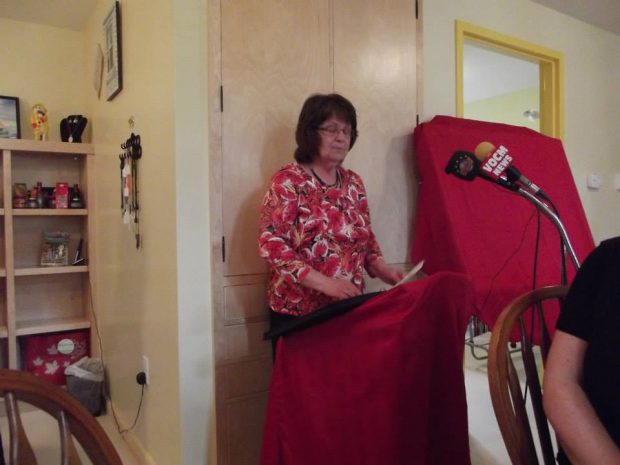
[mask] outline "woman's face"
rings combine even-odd
[[[351,126],[343,120],[335,116],[333,116],[324,121],[318,129],[321,140],[319,147],[318,159],[323,162],[340,164],[345,158],[349,150],[351,135]]]

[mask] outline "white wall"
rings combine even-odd
[[[177,258],[179,369],[180,410],[181,424],[181,465],[201,465],[216,462],[213,335],[211,295],[211,269],[209,207],[208,133],[207,90],[207,33],[206,2],[199,0],[174,0],[174,5],[175,95],[175,124],[177,236]]]
[[[620,144],[620,133],[618,126],[620,119],[620,95],[616,79],[620,74],[620,36],[599,29],[528,0],[426,0],[423,5],[423,63],[422,122],[438,114],[455,116],[455,58],[454,23],[456,19],[462,20],[559,51],[564,54],[565,64],[564,97],[565,101],[565,126],[564,147],[596,242],[620,234],[620,192],[613,190],[613,173],[620,172],[620,159],[617,155],[617,148]],[[594,170],[602,172],[605,179],[605,186],[599,191],[588,191],[585,185],[586,174]]]

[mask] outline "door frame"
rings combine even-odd
[[[564,59],[562,53],[554,50],[463,21],[455,20],[456,79],[456,116],[462,118],[464,114],[463,69],[463,47],[466,41],[474,43],[504,54],[539,64],[540,71],[540,133],[560,139],[564,136],[564,94],[563,90],[564,72]]]

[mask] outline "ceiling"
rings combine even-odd
[[[620,35],[620,0],[530,0],[565,14],[613,33]]]
[[[86,21],[100,0],[0,0],[0,17],[76,30],[81,30]],[[548,7],[616,34],[620,35],[620,0],[530,0],[536,3]],[[111,4],[113,0],[108,0]]]
[[[538,85],[538,70],[536,65],[530,66],[522,61],[476,47],[469,47],[466,51],[464,77],[465,101],[469,101],[492,97],[506,92]],[[100,0],[0,0],[0,17],[79,31],[81,31]],[[530,0],[536,3],[545,6],[616,34],[620,35],[620,0]],[[491,75],[498,76],[496,80],[498,87],[489,85],[483,77]],[[113,0],[106,0],[112,4]]]
[[[481,100],[524,89],[539,87],[539,68],[537,64],[495,52],[489,49],[473,45],[465,44],[463,52],[463,87],[465,103]],[[614,33],[620,35],[620,0],[530,0]]]

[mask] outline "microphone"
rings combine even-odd
[[[470,152],[464,151],[455,151],[446,166],[445,171],[447,174],[451,174],[461,179],[468,181],[473,181],[476,177],[480,177],[488,181],[498,184],[507,189],[514,191],[518,191],[518,186],[503,178],[495,178],[481,171],[481,162],[475,155]]]
[[[473,181],[479,173],[481,162],[472,153],[464,151],[456,151],[451,158],[446,166],[445,171],[448,174],[452,174],[464,180]]]
[[[501,145],[497,148],[489,142],[484,141],[480,143],[475,150],[475,156],[481,163],[481,170],[496,181],[504,177],[511,183],[518,182],[526,187],[537,196],[545,200],[550,201],[550,199],[544,191],[521,173],[516,167],[512,166],[513,158],[509,153],[507,148]]]

